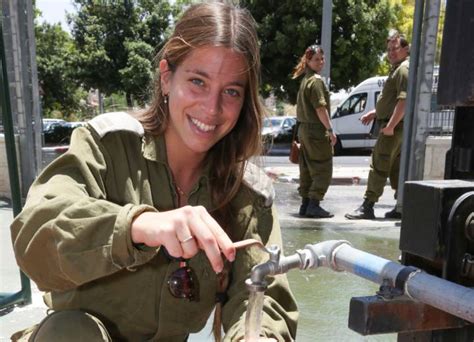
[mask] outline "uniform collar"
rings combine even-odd
[[[402,63],[408,60],[409,60],[409,56],[406,57],[402,60],[395,64],[393,64],[390,70],[393,71],[399,67]]]
[[[316,74],[316,72],[310,68],[308,67],[307,67],[305,76],[308,78]]]

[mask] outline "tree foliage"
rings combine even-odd
[[[122,91],[126,93],[129,105],[133,96],[141,102],[145,101],[149,94],[149,86],[152,80],[152,61],[154,53],[162,46],[174,9],[168,2],[164,1],[157,2],[150,0],[103,1],[99,0],[73,0],[77,11],[68,17],[72,30],[72,34],[79,54],[76,62],[79,78],[87,88],[99,89],[104,95]]]
[[[56,110],[62,112],[65,117],[71,115],[78,110],[80,98],[82,94],[77,81],[73,65],[76,52],[71,37],[63,30],[59,24],[52,25],[48,23],[44,23],[35,27],[37,64],[38,76],[40,83],[40,90],[43,113],[46,117]]]
[[[239,2],[251,11],[258,24],[258,30],[261,41],[263,90],[267,93],[273,91],[277,97],[295,102],[299,81],[291,80],[291,73],[307,47],[312,44],[321,42],[321,29],[323,0],[243,0]],[[394,8],[387,0],[333,0],[331,59],[331,85],[333,89],[346,88],[355,85],[364,79],[374,75],[381,60],[381,56],[385,49],[385,39],[389,29],[396,20]]]
[[[56,109],[71,112],[77,108],[80,89],[98,89],[105,95],[125,93],[129,107],[133,99],[144,105],[149,98],[153,74],[153,57],[161,48],[174,22],[192,0],[161,1],[147,0],[104,1],[100,0],[73,0],[76,11],[68,16],[72,38],[57,25],[37,25],[38,68],[43,94],[43,106],[47,112]],[[367,77],[386,73],[388,66],[384,59],[385,41],[389,29],[395,28],[407,34],[410,41],[413,22],[414,0],[333,0],[331,60],[331,86],[333,90],[354,86]],[[272,92],[281,100],[295,102],[299,80],[291,80],[291,73],[308,45],[321,42],[321,29],[323,0],[241,0],[239,5],[249,9],[257,21],[259,38],[261,42],[263,93],[264,97]]]

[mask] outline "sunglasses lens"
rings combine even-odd
[[[171,274],[168,280],[169,289],[171,293],[174,297],[181,298],[185,298],[191,301],[197,300],[197,292],[196,285],[194,281],[195,278],[192,269],[186,266],[187,267],[181,267]]]

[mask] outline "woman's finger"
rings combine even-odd
[[[217,222],[204,208],[202,208],[201,215],[202,219],[206,222],[208,226],[212,231],[219,247],[220,253],[224,254],[225,257],[230,261],[235,261],[235,255],[236,251],[234,245],[232,241],[227,234]]]
[[[228,258],[235,258],[235,249],[232,244],[232,242],[215,220],[210,215],[204,207],[184,207],[188,216],[190,230],[199,246],[206,254],[215,272],[220,273],[223,268],[223,261],[221,255],[222,252]]]
[[[188,231],[188,235],[184,238],[180,238],[178,233],[178,239],[180,243],[183,253],[182,257],[186,259],[188,259],[192,257],[198,253],[198,248],[197,243],[194,236],[191,233],[188,228],[189,227],[185,227],[185,230]]]
[[[167,239],[167,241],[163,244],[167,251],[169,255],[175,258],[179,258],[183,257],[184,252],[180,243],[177,239]]]

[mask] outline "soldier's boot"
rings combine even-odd
[[[300,207],[299,210],[299,216],[305,216],[306,212],[309,202],[309,198],[302,198],[302,202]]]
[[[375,219],[374,210],[374,202],[367,200],[369,199],[364,199],[364,201],[361,206],[351,213],[349,213],[345,214],[345,217],[352,220],[361,219]]]
[[[385,213],[385,218],[390,219],[400,219],[402,218],[402,214],[401,213],[397,211],[396,207],[395,207],[390,211]]]
[[[320,201],[318,200],[310,199],[306,211],[305,216],[311,218],[329,218],[334,216],[334,215],[323,209],[320,205]]]

